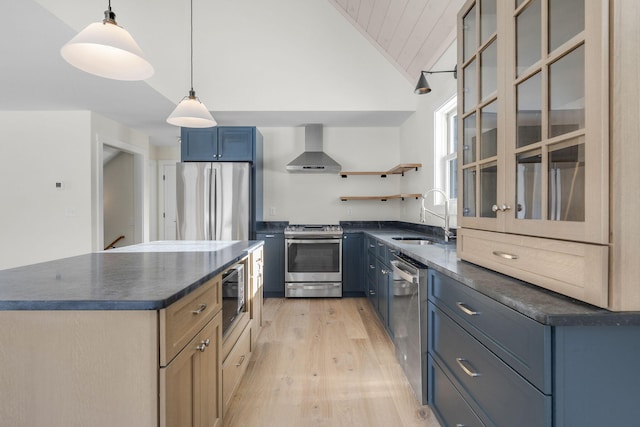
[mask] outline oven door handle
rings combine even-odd
[[[339,238],[334,238],[336,239],[286,239],[287,244],[290,245],[294,243],[310,244],[317,243],[323,243],[340,244],[343,240]]]

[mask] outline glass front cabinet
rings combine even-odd
[[[601,307],[608,307],[609,181],[609,72],[608,27],[609,5],[607,0],[469,0],[458,14],[458,108],[460,144],[458,178],[462,185],[458,216],[458,254],[461,258]]]

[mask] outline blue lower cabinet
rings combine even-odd
[[[485,425],[467,403],[458,390],[456,389],[451,380],[429,355],[428,362],[428,394],[431,407],[441,425],[446,426],[485,427]]]
[[[468,404],[490,425],[528,427],[551,426],[551,397],[543,394],[479,342],[454,321],[432,304],[429,304],[429,329],[431,340],[431,356],[441,364],[451,376],[454,381],[472,397]]]
[[[360,297],[365,295],[365,259],[363,247],[363,233],[359,232],[355,233],[346,232],[343,236],[342,255],[343,293],[343,297]]]
[[[284,297],[285,292],[284,277],[285,273],[284,268],[284,233],[256,233],[256,240],[264,240],[264,264],[263,293],[264,297]]]
[[[640,346],[640,325],[543,325],[434,270],[429,270],[428,305],[429,402],[443,426],[474,425],[473,417],[468,421],[458,421],[457,413],[468,415],[468,408],[486,426],[596,427],[619,425],[639,425],[640,415],[640,379],[636,369]]]

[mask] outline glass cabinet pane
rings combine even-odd
[[[480,203],[480,216],[487,218],[495,218],[497,213],[492,210],[493,205],[497,203],[497,166],[495,162],[487,164],[480,167],[480,193],[479,197]]]
[[[516,144],[518,148],[537,142],[541,140],[542,120],[542,108],[541,77],[540,72],[536,74],[518,85],[516,94],[517,98],[517,106],[516,127],[517,131],[516,140]]]
[[[480,159],[484,159],[498,155],[497,154],[497,101],[495,101],[482,108],[480,115],[480,128],[482,132],[480,142]]]
[[[463,170],[463,216],[472,217],[476,216],[475,198],[476,176],[476,172],[475,167],[471,167]]]
[[[449,169],[448,174],[449,178],[448,189],[448,199],[457,199],[457,176],[456,178],[457,170],[457,158],[448,161],[448,167]]]
[[[549,53],[585,29],[585,0],[549,0]]]
[[[584,143],[558,149],[550,147],[549,158],[549,178],[549,219],[559,221],[585,221],[585,148]],[[575,142],[579,142],[578,138]]]
[[[541,0],[535,0],[528,5],[516,19],[516,57],[517,75],[519,75],[530,66],[541,59]]]
[[[496,0],[482,0],[481,5],[480,12],[481,18],[480,16],[481,43],[485,43],[491,35],[496,32]]]
[[[487,99],[489,95],[493,94],[496,90],[497,86],[497,41],[494,40],[481,54],[481,90],[482,100]]]
[[[465,67],[463,76],[464,80],[464,87],[463,91],[464,95],[464,112],[468,112],[476,106],[478,102],[478,90],[477,85],[476,64],[477,60],[474,60]]]
[[[577,48],[551,65],[549,72],[549,138],[583,128],[585,124],[585,67],[584,44]]]
[[[516,205],[515,214],[517,219],[542,219],[542,161],[539,149],[534,151],[521,154],[516,157]]]
[[[464,127],[463,132],[464,132],[463,139],[463,164],[465,165],[474,162],[476,158],[476,140],[477,136],[476,117],[475,113],[465,118],[463,123]]]
[[[474,5],[465,16],[463,19],[463,31],[464,59],[465,61],[475,54],[478,45],[477,38],[476,11],[476,6]]]

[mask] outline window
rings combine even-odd
[[[434,140],[435,177],[434,178],[435,188],[441,189],[447,194],[449,199],[453,201],[457,200],[457,97],[454,97],[447,102],[435,111],[434,118],[435,131]]]

